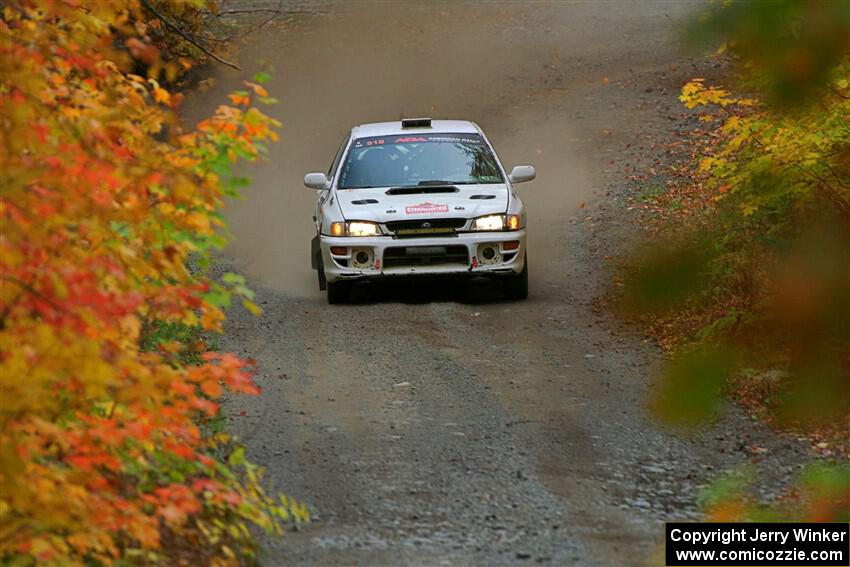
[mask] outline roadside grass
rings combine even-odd
[[[206,336],[201,326],[194,326],[179,322],[174,322],[155,320],[144,325],[140,338],[140,345],[143,351],[153,351],[174,345],[176,346],[176,362],[182,365],[200,365],[203,361],[201,357],[204,352],[217,350],[217,338]]]
[[[657,201],[657,199],[666,193],[667,189],[663,184],[649,182],[645,182],[635,195],[635,200],[640,203],[653,203]]]
[[[168,350],[174,354],[173,364],[184,366],[197,366],[203,364],[203,354],[207,352],[218,352],[220,348],[220,337],[214,334],[206,333],[200,325],[190,325],[180,322],[158,321],[149,322],[144,326],[140,338],[141,347],[143,351],[154,351],[162,349]],[[206,416],[198,423],[205,438],[211,439],[227,430],[227,418],[223,412],[219,412],[212,416]]]

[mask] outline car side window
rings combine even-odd
[[[328,178],[331,179],[333,178],[339,166],[344,151],[347,146],[351,136],[346,136],[343,141],[339,148],[333,161],[328,171]]]

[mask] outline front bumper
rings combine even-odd
[[[385,277],[425,275],[474,275],[489,276],[512,275],[521,273],[525,263],[526,233],[524,229],[519,231],[462,233],[451,236],[404,238],[395,238],[387,236],[373,237],[334,237],[323,235],[319,238],[320,249],[325,276],[329,282]]]

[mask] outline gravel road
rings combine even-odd
[[[578,2],[415,3],[343,2],[310,4],[294,18],[283,18],[252,35],[238,57],[247,74],[218,70],[214,88],[189,98],[189,119],[208,113],[227,91],[263,62],[274,74],[269,89],[282,103],[272,111],[285,125],[266,162],[248,170],[255,186],[226,212],[236,239],[222,262],[248,275],[264,313],[259,319],[234,309],[222,347],[258,360],[262,397],[227,400],[232,431],[244,441],[253,460],[267,466],[270,486],[307,502],[315,517],[309,526],[266,544],[266,565],[638,565],[658,563],[664,521],[698,517],[698,492],[715,474],[750,464],[765,474],[757,489],[767,497],[779,491],[807,453],[797,440],[778,437],[732,409],[716,427],[687,438],[660,429],[645,409],[651,369],[660,357],[651,343],[594,307],[594,299],[610,285],[610,260],[635,236],[634,219],[623,205],[626,167],[644,167],[657,158],[648,141],[674,135],[682,112],[675,96],[685,80],[711,70],[707,61],[680,52],[675,39],[680,20],[695,6],[686,3]],[[318,291],[307,257],[313,194],[300,184],[304,172],[326,169],[343,135],[353,124],[399,118],[402,114],[477,120],[507,165],[533,163],[539,179],[519,188],[529,208],[531,296],[526,302],[506,302],[489,282],[413,282],[359,289],[351,306],[328,306]]]

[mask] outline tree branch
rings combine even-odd
[[[242,15],[246,14],[267,13],[272,13],[279,14],[283,13],[281,9],[267,8],[258,8],[254,9],[246,9],[223,11],[213,15],[217,17],[229,15]]]
[[[198,48],[204,53],[219,62],[237,70],[242,70],[240,67],[224,59],[213,53],[191,38],[181,29],[166,18],[153,7],[148,0],[140,0],[142,5],[166,26],[185,40]]]

